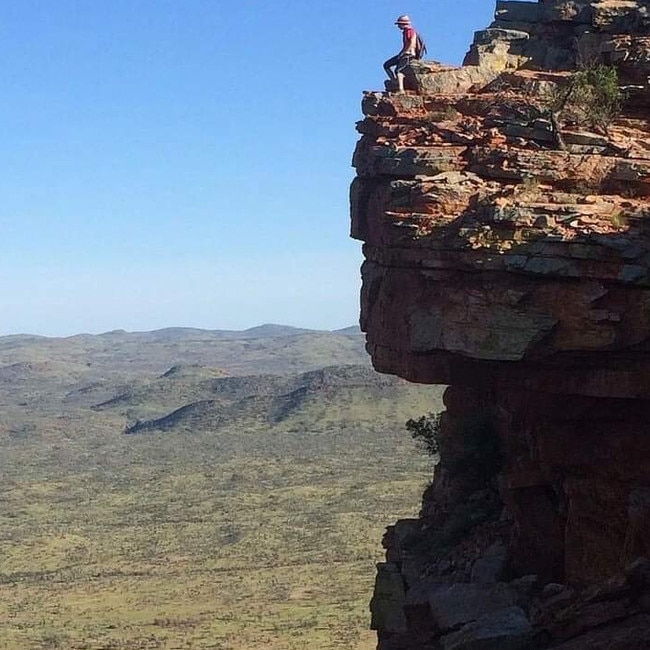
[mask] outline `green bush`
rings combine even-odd
[[[439,442],[439,436],[441,420],[441,413],[430,413],[420,417],[416,420],[410,419],[405,423],[405,427],[410,433],[413,439],[417,441],[425,450],[429,455],[437,455],[440,449]]]
[[[489,484],[493,477],[501,470],[502,458],[500,441],[490,414],[483,412],[470,415],[463,419],[457,427],[457,433],[462,439],[463,454],[453,459],[443,459],[443,463],[451,473],[457,474],[473,473],[482,484]],[[406,429],[410,432],[412,438],[430,455],[434,456],[440,454],[440,439],[441,413],[429,413],[417,419],[409,419],[405,424]]]
[[[619,87],[617,70],[612,66],[599,64],[574,72],[567,84],[557,88],[548,95],[547,100],[548,108],[552,115],[564,123],[568,122],[598,130],[606,130],[610,123],[619,112],[621,107],[622,95]]]

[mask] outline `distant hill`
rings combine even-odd
[[[439,407],[440,390],[432,387],[413,385],[397,378],[376,373],[370,365],[363,335],[356,326],[333,332],[305,330],[279,325],[268,324],[238,332],[184,328],[169,328],[152,332],[127,332],[119,330],[98,335],[83,334],[66,338],[24,337],[0,337],[0,432],[5,418],[7,431],[53,430],[73,420],[102,428],[110,421],[112,430],[140,433],[146,431],[206,432],[237,428],[243,431],[323,432],[333,429],[344,430],[401,427],[406,419]]]
[[[400,426],[410,417],[439,406],[442,392],[432,387],[411,384],[393,376],[381,375],[366,367],[346,365],[329,367],[293,376],[261,375],[246,377],[227,377],[198,382],[193,389],[196,399],[170,411],[161,417],[138,421],[127,427],[126,432],[131,434],[149,431],[216,431],[223,428],[241,427],[247,430],[276,429],[289,431],[322,432],[334,429],[368,428],[372,429]],[[124,395],[97,408],[118,407],[132,413],[143,404],[142,394]],[[183,389],[169,385],[167,389],[187,395],[191,392],[185,382]],[[159,389],[158,385],[149,387],[149,396]]]
[[[303,372],[334,364],[355,364],[371,366],[364,347],[364,337],[357,327],[333,332],[310,330],[267,324],[241,331],[171,328],[149,332],[127,332],[119,330],[98,335],[82,334],[65,338],[18,336],[0,337],[0,393],[3,385],[3,368],[15,366],[4,373],[14,381],[21,376],[20,369],[33,376],[39,367],[52,379],[52,368],[62,367],[61,382],[69,386],[106,380],[118,382],[157,376],[178,365],[219,368],[230,374],[283,373]]]
[[[116,330],[96,335],[100,338],[111,340],[127,340],[132,337],[151,342],[158,341],[205,339],[231,340],[248,339],[267,339],[313,333],[322,333],[324,330],[313,330],[276,324],[264,324],[243,330],[209,330],[194,328],[177,327],[141,332],[128,332],[124,330]],[[93,336],[84,334],[69,338],[86,337]]]
[[[359,327],[355,325],[356,326],[351,326],[344,328],[333,330],[334,333],[353,336],[358,336],[363,335]]]

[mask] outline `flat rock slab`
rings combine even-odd
[[[533,631],[531,625],[522,609],[518,607],[509,607],[486,615],[463,627],[460,631],[452,633],[442,638],[442,645],[444,650],[526,650],[531,647]]]
[[[496,41],[505,41],[522,40],[530,38],[527,32],[511,29],[488,28],[488,29],[475,32],[474,42],[477,44],[487,44]]]
[[[498,611],[507,609],[515,605],[515,596],[511,588],[504,583],[489,584],[457,583],[452,585],[435,589],[429,596],[429,605],[435,622],[441,630],[450,630],[474,621]]]
[[[558,646],[554,646],[554,650],[647,650],[650,646],[650,615],[642,614],[628,619],[619,623],[595,630]]]

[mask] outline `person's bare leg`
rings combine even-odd
[[[405,76],[403,73],[399,72],[397,74],[398,90],[400,93],[404,93],[404,80]]]

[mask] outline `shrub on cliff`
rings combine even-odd
[[[618,82],[618,74],[615,67],[599,64],[575,72],[565,85],[555,87],[545,98],[545,104],[557,133],[559,136],[560,123],[577,125],[583,127],[588,127],[601,132],[606,132],[609,125],[620,110],[622,97]],[[559,144],[563,144],[560,135]]]
[[[449,457],[449,453],[443,453],[442,464],[454,475],[462,474],[473,475],[479,485],[489,485],[501,468],[502,458],[500,441],[493,423],[492,414],[481,411],[467,416],[457,423],[455,430],[461,444],[462,452]],[[440,431],[442,413],[429,413],[417,419],[410,419],[404,424],[411,437],[431,456],[441,453]]]
[[[406,429],[410,432],[412,438],[420,444],[428,454],[435,455],[439,453],[439,436],[441,420],[441,413],[429,413],[417,419],[409,419],[405,424]]]

